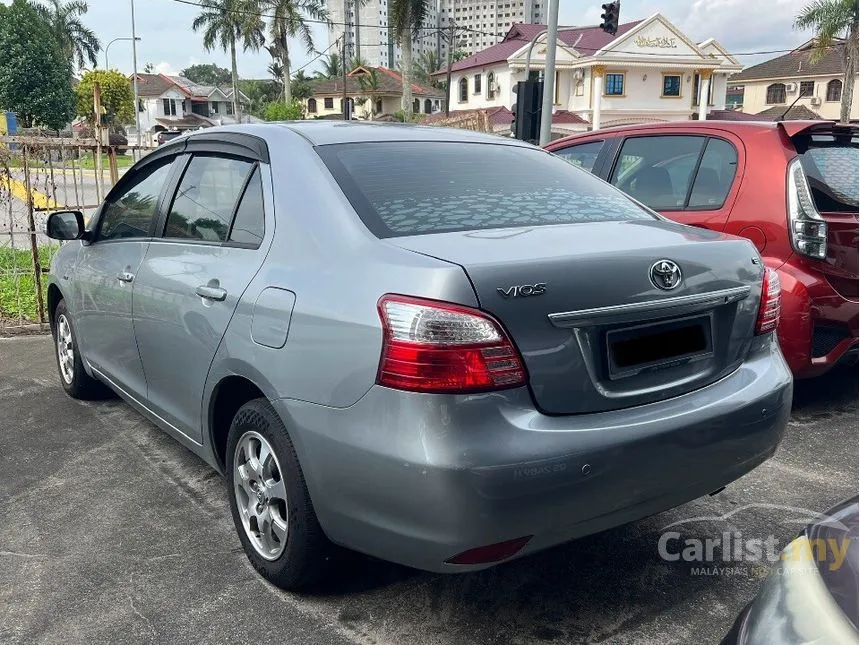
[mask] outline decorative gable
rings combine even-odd
[[[617,58],[627,60],[647,60],[668,59],[686,63],[705,59],[700,49],[658,12],[596,53],[597,58]]]

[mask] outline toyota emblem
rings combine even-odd
[[[660,259],[651,266],[649,273],[650,279],[654,286],[662,290],[672,290],[678,287],[682,281],[682,276],[680,268],[675,262],[667,259]]]

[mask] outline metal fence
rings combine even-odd
[[[44,274],[50,269],[50,261],[60,244],[44,236],[45,222],[49,213],[58,210],[80,210],[87,220],[98,206],[106,193],[134,160],[147,153],[151,148],[101,146],[96,140],[48,137],[0,136],[0,334],[24,330],[45,328],[47,322]]]

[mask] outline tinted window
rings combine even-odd
[[[171,207],[166,226],[165,237],[201,240],[216,242],[226,241],[233,213],[253,163],[243,160],[210,156],[194,156],[186,169]]]
[[[718,139],[709,139],[705,152],[701,160],[688,204],[688,208],[711,209],[721,208],[731,188],[737,168],[737,153],[733,145],[726,141]]]
[[[264,208],[260,167],[256,167],[239,204],[230,234],[229,241],[253,245],[258,248],[264,238]]]
[[[850,139],[846,137],[835,138],[827,135],[817,135],[805,141],[798,141],[801,162],[808,179],[816,207],[820,212],[858,212],[858,140],[856,136]]]
[[[421,141],[350,144],[319,146],[317,150],[365,224],[379,237],[434,233],[438,232],[633,219],[649,219],[653,216],[593,176],[579,171],[557,157],[537,149],[515,146],[458,142],[450,143]]]
[[[156,212],[159,197],[170,172],[172,160],[167,160],[160,164],[153,163],[136,172],[130,184],[126,184],[117,196],[112,196],[109,202],[105,204],[102,215],[98,239],[102,240],[126,238],[145,237],[150,236],[150,227]]]
[[[656,136],[627,138],[622,147],[620,156],[612,175],[611,182],[643,203],[657,210],[678,210],[684,207],[696,162],[704,143],[704,138],[696,136]]]
[[[604,145],[604,141],[597,141],[576,145],[554,151],[554,153],[570,163],[583,169],[588,171],[592,171],[598,156]]]

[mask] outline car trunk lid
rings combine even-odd
[[[760,299],[762,272],[757,252],[748,241],[660,220],[637,220],[440,233],[389,238],[389,244],[461,265],[473,284],[481,308],[500,320],[523,356],[535,402],[542,411],[551,414],[597,412],[638,405],[676,396],[711,383],[738,367],[749,349]],[[672,264],[680,268],[681,283],[670,290],[656,285],[665,277],[670,282]]]

